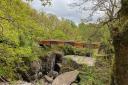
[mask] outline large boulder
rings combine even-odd
[[[55,78],[55,79],[52,84],[53,85],[71,85],[71,83],[72,83],[77,79],[79,72],[80,71],[74,70],[76,71],[72,71],[64,73]]]

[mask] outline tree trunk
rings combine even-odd
[[[114,72],[114,76],[115,84],[113,85],[128,85],[128,30],[126,30],[126,31],[122,33],[117,35],[118,36],[115,36],[113,40],[113,44],[115,49],[115,61]]]
[[[113,78],[114,76],[113,80],[115,81],[111,81],[114,83],[110,85],[128,85],[128,0],[121,0],[122,7],[121,8],[118,15],[119,16],[121,20],[120,22],[122,25],[120,29],[123,29],[123,31],[117,34],[115,35],[117,36],[113,36],[113,43],[115,50],[115,59],[114,70],[114,74]]]

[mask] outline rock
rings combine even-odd
[[[50,53],[45,57],[41,57],[42,65],[42,70],[43,74],[47,75],[47,73],[49,73],[51,71],[57,71],[59,74],[60,69],[60,65],[59,67],[58,63],[62,63],[63,57],[64,57],[62,53],[58,52],[56,52],[52,53],[54,52]]]
[[[40,79],[45,75],[46,75],[51,71],[53,72],[52,75],[54,78],[60,73],[60,67],[59,65],[61,64],[57,65],[59,64],[57,63],[62,63],[63,55],[62,53],[58,52],[53,52],[49,54],[48,54],[45,56],[41,57],[37,60],[31,61],[32,62],[27,62],[23,63],[24,66],[24,64],[28,67],[30,68],[25,72],[19,69],[17,71],[19,75],[17,76],[20,80],[22,78],[23,80],[29,82],[34,81],[38,79]],[[21,78],[19,78],[19,76],[20,74]]]
[[[47,82],[52,83],[53,80],[54,79],[46,75],[43,77],[45,78]]]
[[[50,71],[48,74],[48,76],[55,78],[57,77],[59,73],[56,71]]]
[[[40,79],[35,85],[46,85],[45,82],[45,80],[44,79]]]
[[[42,68],[42,64],[41,60],[36,60],[38,61],[32,61],[30,64],[30,66],[31,72],[36,73],[38,73]]]
[[[70,85],[79,85],[77,83],[73,83]]]
[[[71,85],[71,83],[73,83],[76,79],[79,73],[80,72],[76,70],[74,71],[67,72],[62,74],[57,77],[56,78],[53,82],[52,85]]]
[[[37,78],[41,78],[43,76],[42,71],[42,64],[41,60],[36,60],[34,61],[28,62],[26,63],[28,64],[24,63],[26,67],[30,67],[29,68],[27,71],[23,71],[20,69],[17,70],[18,74],[19,74],[18,77],[20,76],[22,77],[18,79],[22,79],[21,78],[25,81],[29,82],[39,79]]]
[[[53,52],[45,56],[40,57],[39,60],[31,61],[32,62],[27,62],[27,66],[31,68],[28,70],[27,71],[27,72],[22,71],[18,71],[18,72],[21,76],[20,80],[21,78],[25,81],[30,82],[35,81],[42,78],[42,76],[43,78],[45,74],[46,76],[47,74],[46,79],[48,82],[52,82],[53,80],[49,78],[51,78],[55,79],[59,74],[75,70],[76,69],[80,68],[80,65],[76,63],[76,62],[72,60],[70,64],[68,62],[66,58],[65,59],[63,54],[58,52],[54,52],[53,54]],[[66,62],[68,63],[63,63]]]
[[[12,84],[9,85],[32,85],[34,84],[23,81],[18,81]]]
[[[74,57],[74,55],[67,55],[63,57],[68,59],[69,58],[74,61],[78,64],[86,64],[88,66],[94,66],[95,64],[95,59],[91,57],[79,56]]]
[[[61,69],[62,65],[61,63],[60,63],[56,63]]]
[[[7,83],[2,83],[4,82],[0,83],[0,85],[10,85]]]
[[[17,81],[13,83],[0,83],[0,85],[34,85],[34,84],[22,81]]]
[[[63,73],[71,71],[78,69],[82,67],[82,65],[78,64],[76,61],[70,60],[66,58],[64,58],[62,63],[62,67],[61,68],[60,73]]]

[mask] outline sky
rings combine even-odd
[[[74,7],[74,8],[68,5],[70,4],[74,1],[72,0],[52,0],[52,5],[50,6],[45,6],[47,7],[42,6],[40,1],[39,0],[35,0],[29,4],[35,9],[39,11],[43,11],[47,13],[50,13],[55,15],[59,18],[63,18],[62,17],[73,21],[77,24],[79,24],[80,23],[82,18],[89,15],[89,13],[87,12],[85,12],[82,14],[79,9]],[[95,21],[99,15],[95,15],[93,18],[95,19],[92,21]]]

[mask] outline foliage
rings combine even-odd
[[[110,75],[111,73],[110,69],[111,71],[111,66],[108,61],[104,60],[105,59],[98,58],[97,60],[96,58],[96,63],[94,67],[90,67],[85,65],[84,64],[80,70],[80,76],[81,80],[79,84],[80,85],[109,85],[110,83]]]
[[[100,26],[99,28],[95,27],[98,25],[94,24],[88,24],[80,23],[79,26],[80,33],[82,37],[82,39],[86,41],[90,40],[95,41],[100,41],[100,35],[101,37],[99,30],[100,30]]]
[[[62,19],[60,20],[54,15],[41,12],[40,13],[33,9],[27,4],[25,3],[21,0],[0,0],[0,76],[11,79],[15,79],[15,73],[17,70],[17,65],[18,65],[25,62],[30,62],[36,60],[40,57],[46,54],[47,52],[51,51],[53,51],[48,48],[44,49],[39,46],[38,43],[41,40],[55,39],[58,40],[66,40],[83,41],[87,41],[93,33],[94,34],[96,30],[97,32],[97,28],[95,28],[95,24],[89,24],[89,25],[82,23],[78,26],[72,21],[66,19]],[[66,46],[62,48],[66,55],[67,54],[72,54],[85,55],[83,54],[87,51],[82,49],[77,49],[70,46]],[[91,37],[92,40],[95,41],[100,41],[101,39],[99,35],[100,34],[102,34],[99,32],[95,34],[95,37]],[[27,70],[27,66],[26,68],[24,65],[20,67],[23,70]],[[107,36],[109,36],[104,34],[105,38]]]
[[[88,51],[86,48],[78,48],[68,45],[61,47],[62,53],[63,51],[65,55],[74,55],[85,56]]]
[[[36,10],[32,9],[29,5],[25,3],[20,0],[13,0],[9,1],[8,0],[4,0],[0,1],[0,62],[0,75],[8,78],[12,79],[16,76],[15,73],[17,69],[17,65],[15,64],[19,64],[25,62],[29,62],[35,60],[36,60],[41,56],[42,56],[47,52],[38,46],[38,41],[46,39],[60,39],[64,40],[73,39],[75,40],[77,38],[74,38],[76,36],[77,37],[78,34],[76,33],[78,29],[75,29],[78,27],[72,21],[64,19],[62,20],[60,20],[54,15],[42,13],[43,12],[39,13]],[[74,37],[71,36],[69,35],[73,34],[75,36]],[[24,66],[20,68],[24,68]]]

